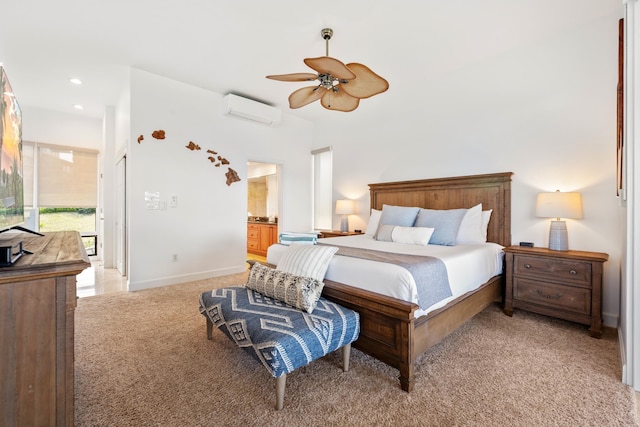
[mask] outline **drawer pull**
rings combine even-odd
[[[530,264],[526,264],[523,266],[527,269],[531,268],[531,265]]]
[[[570,270],[570,274],[575,275],[577,274],[576,270],[572,270],[574,269]]]
[[[545,295],[540,289],[536,290],[537,294],[547,299],[560,299],[563,295],[562,293],[558,293],[555,295]]]

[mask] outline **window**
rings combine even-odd
[[[332,205],[332,147],[326,147],[324,148],[312,151],[313,163],[313,219],[314,229],[319,230],[330,230],[332,227],[332,218],[333,214]]]
[[[98,152],[68,147],[62,147],[37,143],[23,142],[23,166],[26,227],[33,230],[44,232],[74,230],[87,235],[83,240],[88,254],[95,255],[97,250],[95,246],[96,238],[95,234],[96,226]]]
[[[68,148],[64,148],[38,145],[37,191],[39,207],[64,207],[95,208],[97,204],[97,153]]]

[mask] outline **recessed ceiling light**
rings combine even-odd
[[[76,78],[69,78],[69,82],[76,85],[81,85],[82,83],[82,81],[80,79]]]
[[[73,104],[73,108],[80,110],[83,110],[84,108],[85,107],[79,104],[75,104],[74,106]]]

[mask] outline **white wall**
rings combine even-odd
[[[23,120],[22,126],[23,132],[23,140],[28,141],[100,150],[102,146],[102,120],[84,117],[74,114],[42,109],[21,105]]]
[[[280,126],[272,128],[222,115],[222,95],[141,71],[132,68],[130,78],[130,135],[127,147],[127,189],[129,200],[129,289],[134,290],[238,272],[246,269],[247,160],[278,164],[281,168],[281,207],[279,223],[282,230],[308,230],[311,226],[310,174],[312,125],[308,122],[286,115]],[[158,193],[166,209],[152,210],[146,208],[145,192]],[[213,150],[231,162],[228,166],[215,167],[208,159],[207,150]],[[225,174],[229,167],[236,171],[242,180],[227,186]],[[158,140],[150,136],[154,130],[165,130],[167,139]],[[192,151],[184,147],[191,141],[201,146],[201,151]],[[169,207],[169,200],[174,194],[177,198],[177,208]],[[172,261],[173,254],[177,254],[177,261]],[[141,134],[145,140],[136,142]]]
[[[117,268],[117,252],[116,247],[118,240],[116,235],[118,231],[116,205],[117,179],[116,164],[125,156],[130,134],[130,86],[128,73],[126,73],[116,106],[106,106],[103,121],[103,130],[102,175],[102,188],[101,197],[102,207],[100,221],[100,227],[103,244],[101,248],[102,261],[105,268]],[[122,273],[126,275],[126,268]]]
[[[365,229],[369,206],[368,183],[497,172],[514,172],[512,190],[512,243],[531,240],[537,246],[548,246],[549,219],[535,218],[535,197],[539,191],[579,191],[583,194],[584,219],[568,221],[570,248],[608,253],[610,257],[605,266],[603,311],[605,324],[616,327],[619,313],[619,293],[621,250],[619,208],[615,192],[616,180],[615,144],[618,19],[622,17],[622,5],[619,15],[602,17],[586,26],[571,28],[518,50],[508,51],[494,58],[446,73],[431,81],[425,81],[429,95],[399,108],[384,108],[378,119],[360,123],[357,109],[351,117],[337,116],[335,126],[315,128],[314,149],[331,144],[334,151],[334,198],[354,198],[359,200],[359,216],[350,216],[350,228]],[[359,109],[371,109],[393,100],[392,91],[411,90],[392,80],[389,92],[364,101]],[[357,134],[345,132],[354,122],[361,125]],[[336,229],[340,220],[336,215],[333,224]]]
[[[115,164],[114,152],[116,123],[115,120],[115,109],[113,106],[105,107],[103,121],[103,134],[99,170],[98,226],[98,256],[102,261],[104,267],[109,268],[114,267],[114,239],[115,235],[114,228],[115,224],[110,219],[115,217],[115,190],[116,180],[115,171],[112,165]]]
[[[130,117],[131,113],[130,108],[131,99],[130,86],[130,73],[127,73],[125,79],[125,85],[122,89],[115,108],[116,112],[115,117],[116,124],[114,148],[116,162],[125,154],[128,146],[131,132]]]
[[[626,191],[626,209],[620,217],[626,225],[622,238],[625,243],[621,300],[621,319],[619,333],[621,348],[623,379],[625,383],[633,386],[636,391],[640,391],[640,309],[640,288],[638,279],[640,268],[640,219],[638,215],[640,196],[640,152],[637,148],[638,132],[640,128],[640,72],[640,9],[636,1],[630,1],[626,3],[625,24],[625,81],[624,85],[625,103],[624,142],[626,165],[624,184]]]

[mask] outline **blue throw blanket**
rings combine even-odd
[[[445,264],[441,259],[434,257],[393,253],[380,251],[335,245],[331,245],[339,248],[337,255],[353,257],[394,264],[403,267],[409,271],[412,275],[416,284],[418,296],[418,304],[421,309],[425,309],[438,302],[452,295]]]

